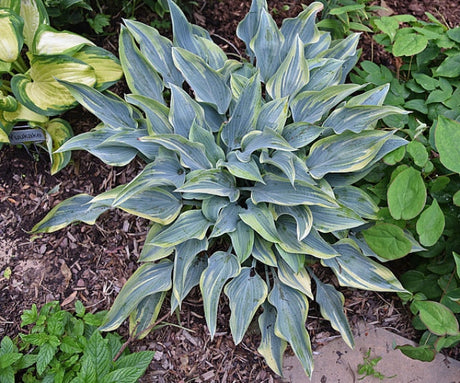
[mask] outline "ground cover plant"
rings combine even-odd
[[[398,127],[411,143],[386,157],[383,161],[396,166],[386,170],[364,187],[375,195],[377,202],[385,206],[382,216],[384,224],[373,229],[370,246],[380,255],[388,259],[389,252],[381,246],[383,235],[409,230],[427,250],[410,257],[409,270],[400,277],[404,287],[415,295],[403,297],[405,301],[411,300],[415,328],[425,331],[419,348],[407,347],[402,348],[403,352],[422,360],[433,360],[435,352],[447,347],[452,347],[460,342],[459,324],[460,304],[458,298],[460,282],[458,269],[459,261],[456,251],[460,247],[458,218],[460,213],[460,179],[459,175],[460,119],[460,74],[457,63],[460,59],[460,27],[449,28],[428,13],[429,22],[424,22],[406,14],[373,20],[378,34],[373,37],[398,59],[396,71],[365,61],[352,77],[354,81],[376,85],[387,83],[391,84],[385,104],[400,106],[413,112],[409,115],[389,116],[383,120]],[[408,252],[401,247],[399,252],[392,252],[393,257],[403,256]]]
[[[20,381],[27,383],[38,382],[50,382],[57,383],[70,382],[74,383],[85,382],[103,383],[118,382],[137,382],[138,378],[142,376],[153,358],[154,352],[146,351],[131,353],[126,348],[122,349],[123,344],[121,336],[115,333],[108,333],[103,335],[96,329],[102,323],[105,313],[99,312],[95,314],[87,313],[82,303],[78,300],[75,305],[75,314],[62,310],[57,301],[46,303],[38,312],[35,304],[23,313],[21,326],[31,328],[28,333],[19,335],[14,341],[7,336],[3,337],[0,343],[0,382],[5,383],[12,383]]]
[[[140,257],[142,264],[123,287],[101,327],[104,331],[115,329],[129,316],[132,337],[142,337],[149,333],[168,292],[173,312],[194,286],[200,285],[206,320],[211,337],[215,335],[218,303],[222,290],[228,298],[231,311],[230,328],[236,345],[241,341],[252,320],[257,316],[262,338],[259,350],[274,371],[281,375],[282,356],[288,342],[309,375],[312,370],[312,353],[305,325],[310,299],[317,300],[323,315],[342,335],[349,345],[353,345],[352,334],[343,310],[343,295],[331,285],[320,281],[321,269],[325,266],[333,271],[341,285],[377,291],[405,291],[392,273],[375,260],[362,234],[378,217],[378,207],[369,194],[353,185],[371,172],[384,156],[408,143],[391,129],[377,130],[373,126],[384,116],[405,113],[401,108],[381,105],[388,91],[387,84],[365,92],[362,85],[345,84],[346,76],[356,63],[358,35],[354,34],[345,39],[333,41],[329,33],[319,31],[314,20],[323,5],[314,3],[293,19],[286,19],[279,30],[268,12],[265,0],[252,2],[251,10],[239,26],[237,34],[246,44],[249,61],[229,59],[202,28],[190,24],[177,6],[169,1],[174,35],[173,41],[161,36],[156,29],[135,21],[126,20],[120,34],[120,59],[131,93],[123,100],[107,92],[103,93],[84,85],[61,81],[78,101],[102,121],[99,126],[66,142],[57,152],[85,149],[108,164],[119,166],[127,164],[137,155],[147,162],[145,169],[132,181],[94,197],[87,194],[77,195],[59,204],[34,228],[35,233],[56,231],[75,221],[93,224],[99,215],[114,207],[153,221]],[[421,248],[408,231],[402,237],[411,243],[410,251]]]
[[[9,142],[8,136],[16,124],[25,121],[29,126],[41,128],[46,138],[46,147],[50,154],[51,172],[56,173],[70,161],[69,153],[53,153],[57,148],[73,135],[72,129],[68,122],[59,118],[49,119],[74,107],[77,103],[68,90],[57,82],[57,78],[87,85],[100,90],[105,90],[119,80],[123,74],[118,60],[114,55],[83,37],[69,32],[60,32],[49,26],[49,19],[41,0],[26,1],[16,0],[1,0],[0,5],[0,20],[2,32],[0,39],[0,144]],[[26,51],[26,57],[21,54],[24,47]]]

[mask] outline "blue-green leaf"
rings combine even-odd
[[[305,267],[301,267],[297,272],[293,272],[289,265],[281,258],[278,261],[278,276],[281,282],[286,285],[298,290],[313,300],[313,295],[311,289],[311,280],[309,275]]]
[[[312,142],[321,135],[324,130],[324,128],[308,123],[302,122],[297,122],[285,126],[282,135],[291,146],[297,149],[303,148]]]
[[[238,25],[236,33],[239,38],[245,43],[248,54],[252,59],[254,57],[254,53],[249,46],[251,41],[257,33],[258,29],[259,29],[260,17],[262,9],[267,9],[267,5],[266,0],[255,0],[251,2],[251,6],[249,11],[244,18]]]
[[[353,211],[361,217],[369,219],[377,219],[377,214],[379,210],[378,206],[372,198],[363,190],[357,187],[351,186],[343,186],[334,188],[334,192],[338,201],[345,206]]]
[[[273,244],[270,242],[265,240],[258,235],[255,235],[254,239],[254,243],[252,251],[252,256],[259,261],[269,266],[273,266],[273,267],[277,266],[277,261],[276,256],[273,249]]]
[[[229,233],[234,251],[236,254],[241,265],[252,253],[254,244],[255,233],[253,229],[252,229],[246,224],[242,220],[238,220],[236,224],[236,230]]]
[[[325,233],[329,233],[331,232],[345,230],[360,226],[366,223],[363,219],[352,210],[345,207],[333,208],[326,208],[319,206],[310,206],[310,209],[313,216],[313,226],[319,231]]]
[[[171,102],[169,120],[174,129],[174,133],[182,136],[188,139],[189,137],[191,126],[195,123],[201,127],[205,127],[205,117],[203,108],[182,89],[174,85],[171,85]]]
[[[225,154],[221,147],[216,143],[214,135],[208,130],[201,127],[194,121],[190,129],[189,136],[190,141],[203,144],[205,148],[206,155],[213,165],[217,164],[216,163],[225,159]]]
[[[247,162],[243,162],[239,161],[234,151],[227,154],[227,162],[222,161],[218,161],[217,166],[224,167],[234,176],[240,178],[258,182],[264,182],[257,164],[252,158]]]
[[[313,225],[313,216],[309,207],[305,205],[286,206],[276,205],[274,207],[277,215],[276,219],[283,215],[288,215],[294,218],[296,222],[297,226],[297,239],[300,241],[304,239],[309,233]]]
[[[277,243],[281,241],[276,228],[274,219],[272,214],[266,205],[262,203],[255,205],[249,201],[247,201],[248,208],[239,214],[239,215],[243,222],[249,226],[260,235],[264,239],[273,243]]]
[[[261,109],[257,120],[256,129],[262,131],[266,128],[268,128],[282,134],[287,119],[289,110],[288,97],[272,100],[264,104]]]

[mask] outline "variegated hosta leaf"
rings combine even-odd
[[[230,237],[233,248],[238,258],[238,260],[241,264],[252,254],[254,243],[255,234],[254,230],[250,228],[247,224],[240,220],[236,224],[236,230],[228,233]]]
[[[25,43],[31,51],[33,42],[36,32],[40,25],[45,24],[49,24],[48,14],[42,1],[32,0],[20,0],[20,15],[24,21],[24,39]]]
[[[334,188],[334,192],[336,197],[339,202],[354,212],[361,217],[369,219],[377,219],[377,214],[379,210],[378,206],[372,198],[364,191],[360,188],[352,186],[343,186]]]
[[[247,267],[243,267],[238,275],[234,279],[225,286],[224,292],[229,299],[229,304],[231,312],[230,321],[230,327],[233,338],[235,344],[239,344],[243,338],[258,308],[265,300],[268,294],[268,287],[262,278],[258,275],[254,269]]]
[[[46,24],[42,24],[38,28],[33,41],[33,46],[31,50],[34,55],[72,55],[85,45],[94,46],[94,43],[87,39],[75,33],[58,31]]]
[[[2,91],[0,91],[0,111],[3,111],[12,112],[16,111],[18,107],[18,103],[16,99],[12,96],[10,95],[4,95]]]
[[[89,224],[94,224],[96,220],[99,216],[110,208],[111,201],[106,204],[92,204],[93,197],[86,194],[79,194],[68,199],[60,203],[56,206],[38,223],[32,228],[32,232],[37,232],[50,233],[61,229],[74,222],[79,221]]]
[[[174,85],[171,85],[171,103],[169,120],[174,129],[174,133],[182,136],[188,139],[189,137],[191,127],[194,123],[201,127],[205,126],[205,116],[203,108],[182,89]]]
[[[10,143],[9,138],[9,132],[7,128],[1,123],[1,119],[0,122],[0,147],[2,143]]]
[[[149,135],[162,134],[173,134],[173,128],[168,119],[169,115],[169,108],[164,105],[163,104],[148,97],[134,94],[128,94],[130,95],[125,95],[126,101],[136,106],[140,109],[145,113]]]
[[[283,355],[287,345],[286,341],[275,334],[275,326],[277,315],[276,308],[266,301],[262,306],[264,311],[259,317],[258,321],[261,334],[261,343],[257,350],[264,358],[269,367],[276,373],[281,376],[283,375]]]
[[[301,271],[304,266],[306,257],[304,254],[293,253],[285,251],[278,243],[275,246],[278,255],[276,263],[279,264],[281,259],[285,261],[292,271],[292,272],[297,273]]]
[[[285,42],[283,47],[283,51],[286,52],[290,49],[292,42],[297,34],[304,45],[317,42],[321,34],[315,24],[316,14],[323,9],[324,5],[319,2],[313,2],[296,17],[283,20],[281,31],[285,38]]]
[[[359,248],[352,240],[344,239],[333,245],[334,248],[341,256],[331,259],[323,259],[321,262],[326,266],[330,267],[337,277],[340,285],[375,291],[407,292],[389,269],[370,259],[362,254]]]
[[[139,260],[141,262],[153,262],[165,258],[172,254],[175,249],[175,246],[164,247],[158,246],[155,242],[155,238],[160,231],[164,228],[162,224],[153,223],[146,237],[143,248],[140,255]]]
[[[324,128],[318,126],[303,122],[298,122],[296,123],[290,124],[284,127],[282,135],[291,146],[297,149],[303,148],[312,142],[321,135],[324,130]]]
[[[65,86],[58,82],[56,79],[68,81],[88,86],[93,86],[96,82],[96,77],[94,69],[81,61],[69,56],[62,55],[58,56],[34,56],[31,62],[31,67],[27,74],[18,74],[13,77],[11,81],[12,90],[16,98],[24,105],[35,112],[49,116],[57,115],[67,110],[76,104],[76,100]]]
[[[155,237],[154,241],[156,245],[164,247],[174,246],[191,239],[204,239],[207,230],[212,223],[206,219],[200,210],[188,210],[190,211],[183,212],[172,224],[168,226]]]
[[[237,228],[237,224],[240,219],[239,215],[244,209],[234,202],[230,204],[226,203],[223,208],[219,211],[212,231],[210,235],[211,238],[215,237],[219,237],[224,234],[234,232]]]
[[[223,126],[222,133],[222,139],[231,150],[241,147],[241,142],[244,136],[255,129],[256,124],[260,109],[261,103],[261,86],[258,73],[249,80],[241,94],[230,118],[228,123]]]
[[[206,251],[208,247],[208,242],[206,238],[202,240],[191,239],[176,246],[174,259],[173,282],[172,292],[180,308],[181,306],[181,301],[185,298],[186,294],[185,290],[187,277],[189,279],[188,272],[198,254],[203,251]]]
[[[220,161],[223,161],[225,158],[225,154],[222,148],[216,143],[214,135],[209,130],[205,129],[200,126],[194,121],[190,127],[189,138],[192,142],[201,143],[204,145],[206,155],[213,165]]]
[[[332,208],[326,208],[319,206],[311,206],[310,209],[313,216],[313,226],[319,231],[325,233],[350,229],[360,226],[366,223],[361,217],[352,210],[346,207]]]
[[[2,36],[0,40],[0,61],[11,63],[16,61],[21,51],[24,40],[23,39],[23,33],[24,21],[14,12],[8,9],[4,9],[0,8],[0,29],[2,32]]]
[[[90,65],[95,70],[96,80],[95,88],[101,91],[105,90],[117,82],[122,77],[123,73],[119,60],[111,53],[103,48],[90,46],[85,46],[72,56]]]
[[[254,242],[252,251],[251,255],[256,259],[266,265],[269,266],[277,267],[277,259],[275,253],[273,249],[273,244],[270,242],[265,240],[256,234],[254,237]]]
[[[278,276],[281,282],[286,285],[298,290],[313,300],[313,295],[311,289],[311,280],[309,275],[305,267],[300,268],[300,271],[294,272],[286,262],[281,258],[278,261]]]
[[[313,90],[301,92],[292,100],[291,105],[292,114],[294,122],[307,122],[312,124],[321,120],[323,116],[329,112],[334,107],[351,94],[363,87],[363,85],[345,84],[332,86],[322,90]]]
[[[171,84],[181,86],[183,82],[183,78],[180,72],[175,66],[173,62],[171,50],[172,46],[172,42],[165,37],[161,36],[157,30],[140,22],[126,19],[124,22],[130,32],[139,44],[141,52],[144,56],[161,75],[167,87]]]
[[[220,212],[223,208],[229,204],[229,200],[226,197],[212,196],[211,197],[205,198],[202,202],[201,206],[203,215],[209,220],[214,222],[218,219]]]
[[[35,112],[29,109],[23,105],[17,102],[17,107],[14,111],[8,112],[10,111],[3,111],[3,119],[7,122],[14,123],[20,121],[26,121],[35,123],[42,124],[46,123],[49,119],[48,117],[41,114]]]
[[[312,176],[317,179],[323,178],[328,173],[349,173],[361,170],[372,161],[384,144],[395,132],[375,131],[370,130],[359,133],[346,132],[339,135],[333,135],[316,141],[312,146],[306,162]]]
[[[236,276],[240,273],[241,268],[237,259],[233,254],[220,251],[213,254],[208,260],[208,266],[202,274],[200,282],[200,287],[202,295],[206,322],[212,340],[216,330],[218,304],[221,292],[227,280]]]
[[[154,294],[170,290],[172,286],[171,275],[173,265],[171,261],[167,260],[163,260],[158,263],[146,263],[138,268],[125,284],[115,300],[110,310],[107,314],[100,328],[103,331],[112,331],[119,327],[126,318],[136,309],[143,299]]]
[[[312,228],[313,224],[313,216],[309,207],[305,205],[289,206],[275,205],[274,210],[277,216],[276,219],[282,215],[286,215],[290,216],[295,219],[297,226],[297,239],[300,241],[304,239],[310,232]]]
[[[256,34],[259,28],[261,10],[263,9],[267,10],[267,5],[266,0],[253,0],[250,9],[248,13],[240,23],[238,24],[236,34],[241,40],[245,42],[246,48],[248,55],[252,58],[254,57],[254,53],[250,47],[250,43]]]
[[[291,346],[293,351],[300,361],[307,375],[311,376],[313,365],[313,357],[311,347],[310,338],[305,327],[309,306],[307,297],[302,293],[286,285],[276,279],[273,288],[269,295],[268,300],[277,309],[277,316],[275,324],[275,335],[287,341]]]
[[[243,222],[249,226],[263,238],[268,241],[275,243],[280,242],[280,238],[278,234],[273,216],[269,209],[266,205],[262,203],[255,205],[249,201],[247,201],[247,209],[239,215]]]
[[[275,73],[266,83],[266,88],[268,93],[273,99],[277,99],[285,97],[293,98],[309,81],[309,68],[304,56],[304,44],[299,36],[295,36],[293,41],[289,43],[293,45]]]
[[[330,47],[332,39],[330,32],[319,31],[318,36],[318,41],[310,43],[306,43],[305,48],[305,56],[307,59],[311,59],[315,58]]]
[[[385,84],[355,96],[351,98],[346,102],[345,106],[351,107],[363,105],[367,105],[382,106],[385,99],[388,93],[391,84]]]
[[[45,127],[46,139],[48,151],[50,155],[51,161],[51,174],[54,174],[58,172],[67,165],[70,160],[71,156],[70,152],[63,152],[56,153],[55,151],[74,135],[71,127],[69,123],[62,119],[53,119],[46,124]]]
[[[229,198],[230,202],[234,202],[237,201],[240,195],[240,191],[236,186],[236,180],[232,175],[224,170],[218,169],[211,169],[207,170],[199,170],[189,173],[186,182],[179,188],[176,191],[184,193],[201,193],[220,196]]]
[[[262,130],[262,131],[266,128],[270,128],[270,129],[279,133],[283,133],[289,110],[288,97],[272,100],[262,105],[257,121],[256,128],[258,130]]]
[[[310,79],[303,89],[305,91],[319,91],[326,90],[327,88],[341,84],[340,77],[341,79],[341,73],[344,62],[342,60],[338,60],[330,58],[326,58],[322,59],[315,59],[309,60],[310,70]]]
[[[269,155],[266,150],[262,152],[259,159],[260,163],[265,164],[269,164],[279,169],[289,180],[292,186],[294,186],[295,178],[296,178],[294,161],[297,156],[294,153],[276,150]]]
[[[88,86],[65,81],[61,81],[77,101],[107,125],[114,129],[123,128],[129,128],[136,129],[138,125],[133,116],[134,112],[132,107],[120,99],[114,98],[100,92]]]
[[[354,347],[354,341],[352,332],[346,316],[344,312],[344,298],[343,294],[335,289],[332,285],[323,283],[312,273],[314,279],[316,284],[316,300],[319,304],[322,316],[331,322],[332,327],[341,333],[342,337],[348,346],[352,348]]]
[[[11,10],[17,14],[19,14],[21,5],[21,1],[19,0],[0,0],[0,8],[10,9]]]
[[[256,64],[259,69],[263,81],[266,82],[274,75],[280,65],[282,60],[280,55],[282,46],[284,42],[284,38],[270,14],[266,9],[266,7],[262,7],[259,12],[258,19],[258,27],[256,35],[252,39],[249,44],[250,49],[254,52],[257,59]]]
[[[149,334],[152,330],[151,326],[155,323],[167,293],[164,291],[149,295],[143,299],[131,313],[129,319],[129,330],[130,336],[140,340]]]
[[[338,205],[334,198],[333,198],[319,188],[302,181],[296,181],[293,188],[288,179],[276,176],[268,173],[264,178],[265,183],[256,183],[252,189],[251,198],[254,203],[266,202],[284,206],[311,205],[318,205],[328,207],[338,207]]]
[[[192,170],[211,169],[212,165],[206,155],[206,151],[204,145],[200,143],[195,143],[177,134],[165,134],[145,137],[141,141],[148,142],[153,142],[162,146],[179,154],[182,165]]]
[[[195,92],[197,100],[215,105],[216,109],[220,114],[224,114],[227,110],[232,97],[230,88],[226,84],[223,77],[217,72],[209,66],[206,63],[202,58],[182,48],[172,47],[172,53],[173,59],[176,66],[181,72],[185,79]]]
[[[221,160],[217,162],[217,166],[221,167],[225,167],[233,176],[243,179],[264,183],[262,176],[261,176],[259,168],[256,162],[252,158],[247,162],[243,162],[239,161],[234,151],[227,153],[227,163]]]

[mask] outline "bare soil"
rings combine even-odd
[[[22,331],[20,315],[34,303],[40,306],[51,300],[59,300],[64,308],[71,310],[75,301],[79,299],[92,311],[108,309],[125,282],[138,266],[137,261],[148,227],[148,222],[119,211],[111,211],[102,215],[94,226],[72,225],[55,233],[33,236],[28,232],[56,204],[78,193],[96,194],[131,180],[145,165],[137,159],[124,168],[109,167],[85,152],[73,152],[72,163],[57,175],[50,175],[47,154],[36,147],[22,148],[4,147],[0,152],[0,338],[6,335],[14,337]],[[173,315],[164,320],[170,324],[152,332],[145,340],[132,344],[131,349],[152,349],[157,351],[153,362],[142,382],[281,382],[280,378],[270,371],[257,351],[259,339],[256,324],[238,346],[234,345],[228,329],[229,309],[223,299],[218,318],[218,333],[212,342],[207,332],[200,293],[194,289],[184,303],[179,316]],[[410,325],[410,315],[395,295],[349,290],[343,290],[346,297],[345,305],[348,317],[352,323],[362,320],[391,329],[406,337],[413,338],[417,335]],[[244,45],[235,37],[236,26],[249,9],[250,1],[221,0],[217,1],[198,0],[190,15],[194,22],[207,28],[228,53],[235,49],[243,51]],[[395,14],[410,13],[420,17],[427,11],[444,18],[452,27],[460,23],[460,9],[456,0],[421,1],[387,0],[386,4]],[[320,315],[316,305],[312,304],[307,325],[315,348],[326,342],[336,333]],[[91,130],[98,121],[79,106],[65,115],[77,133]],[[269,7],[278,22],[287,17],[295,16],[302,8],[299,1],[269,0]],[[113,36],[99,39],[98,44],[116,53],[117,42]],[[121,82],[113,91],[121,95],[127,89]],[[148,21],[148,14],[143,14],[142,21]],[[370,49],[369,44],[362,46],[365,52]],[[6,269],[11,270],[11,277],[4,274]],[[288,5],[290,10],[284,11],[283,5]],[[120,331],[126,335],[127,330],[123,327]],[[338,283],[329,275],[333,284]],[[167,313],[166,305],[162,315]],[[117,30],[117,22],[112,29]]]

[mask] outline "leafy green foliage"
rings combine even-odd
[[[363,376],[358,378],[358,380],[362,380],[369,376],[377,378],[381,381],[385,379],[390,379],[396,377],[396,375],[390,376],[386,376],[379,372],[375,369],[378,363],[383,357],[379,357],[371,358],[371,349],[369,349],[363,358],[363,363],[358,365],[358,374]]]
[[[12,0],[9,8],[0,8],[0,23],[3,31],[0,40],[1,51],[0,56],[0,145],[10,142],[8,137],[16,123],[25,121],[30,126],[42,130],[45,136],[47,149],[50,155],[52,174],[56,173],[70,162],[70,153],[52,153],[74,134],[68,122],[58,118],[50,119],[50,117],[58,115],[75,106],[76,101],[65,87],[56,80],[70,80],[103,90],[117,82],[122,75],[121,67],[117,58],[106,50],[95,46],[92,42],[81,36],[68,32],[59,32],[49,26],[49,16],[40,0],[23,1],[19,0]],[[27,50],[28,63],[21,54],[23,47]]]
[[[231,310],[230,327],[235,343],[239,343],[261,307],[265,310],[259,318],[262,340],[259,349],[275,372],[281,373],[282,356],[288,342],[309,375],[312,370],[312,354],[309,335],[305,327],[312,292],[311,279],[317,282],[317,297],[323,314],[352,346],[353,342],[349,325],[343,312],[343,297],[333,285],[322,284],[317,277],[319,268],[328,267],[337,275],[340,285],[380,291],[405,291],[394,275],[385,267],[367,256],[372,252],[362,238],[363,225],[372,226],[379,210],[369,193],[351,185],[373,172],[387,154],[408,143],[390,131],[380,131],[373,128],[383,116],[404,113],[402,109],[382,106],[389,86],[381,86],[363,93],[360,86],[343,84],[357,58],[358,35],[336,41],[315,26],[315,17],[323,5],[314,3],[295,18],[285,20],[280,30],[267,10],[265,0],[252,2],[251,11],[238,26],[237,34],[245,43],[250,61],[229,59],[202,28],[190,24],[174,2],[168,1],[174,35],[173,41],[161,36],[157,30],[136,21],[126,20],[120,36],[120,58],[131,92],[124,100],[81,84],[61,81],[76,99],[102,121],[96,129],[67,141],[57,152],[85,149],[111,165],[124,165],[137,155],[147,162],[145,169],[132,181],[94,197],[84,194],[75,196],[55,207],[33,230],[37,232],[55,231],[76,220],[92,224],[104,210],[116,207],[153,221],[139,260],[143,263],[123,287],[102,325],[103,330],[115,329],[129,316],[132,336],[143,336],[155,320],[166,293],[170,292],[171,310],[175,310],[194,286],[199,286],[203,297],[204,311],[211,337],[215,336],[219,301],[223,291],[228,298]],[[405,231],[400,234],[411,250],[419,245]]]
[[[458,218],[460,213],[458,201],[460,187],[459,162],[460,132],[459,85],[460,75],[457,64],[459,57],[459,28],[450,29],[428,13],[429,22],[421,21],[412,16],[402,15],[380,18],[373,21],[376,31],[381,32],[373,37],[391,53],[401,59],[395,74],[388,69],[365,60],[351,77],[357,83],[392,84],[384,104],[403,107],[412,111],[411,115],[395,115],[383,118],[388,125],[398,126],[410,141],[408,145],[387,155],[384,160],[387,164],[398,166],[381,171],[379,179],[368,178],[368,183],[361,186],[373,192],[380,206],[389,206],[379,211],[384,223],[364,231],[364,237],[370,248],[383,259],[392,259],[391,255],[406,252],[408,248],[403,251],[401,233],[410,232],[426,248],[417,255],[411,255],[409,270],[400,276],[404,287],[414,294],[403,299],[411,299],[415,328],[426,331],[420,342],[423,346],[416,348],[407,345],[400,348],[405,354],[423,360],[432,360],[436,351],[459,343],[458,327],[460,305],[457,299],[452,299],[459,287],[460,281],[454,251],[460,247]],[[392,232],[376,233],[379,227],[390,228]],[[390,244],[394,245],[390,254]]]
[[[75,315],[60,309],[58,302],[54,301],[46,304],[38,311],[35,303],[30,310],[25,310],[22,316],[21,327],[30,326],[29,334],[23,334],[14,342],[7,336],[3,338],[0,344],[0,381],[5,382],[14,382],[16,374],[21,374],[23,382],[66,382],[77,383],[82,382],[107,383],[115,381],[136,382],[138,378],[142,376],[153,358],[153,351],[144,351],[131,354],[125,349],[119,358],[115,360],[122,345],[120,335],[109,333],[104,338],[96,328],[102,324],[105,313],[101,312],[95,314],[87,313],[82,303],[78,300],[75,305]]]

